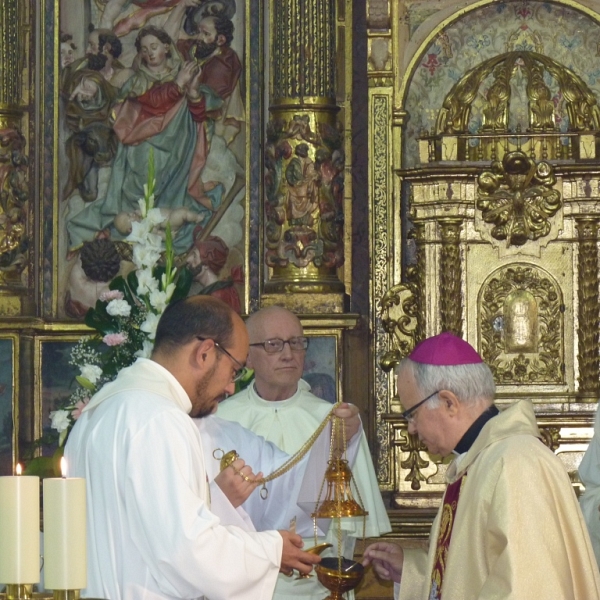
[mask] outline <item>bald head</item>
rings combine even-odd
[[[303,336],[303,330],[299,319],[290,311],[282,307],[272,306],[260,310],[249,317],[246,323],[251,346],[248,357],[247,366],[255,370],[255,388],[258,394],[265,400],[274,401],[286,400],[294,395],[298,388],[298,382],[302,376],[304,365],[305,349],[293,350],[289,342],[293,339]],[[284,342],[282,349],[277,352],[267,352],[263,344],[266,340],[280,339]]]
[[[297,316],[292,312],[285,308],[278,306],[271,306],[262,309],[250,315],[246,321],[246,325],[251,343],[260,342],[265,340],[266,331],[270,330],[269,323],[278,322],[293,324],[297,327],[300,332],[295,335],[302,335],[302,326]],[[268,336],[271,337],[278,337],[276,336]]]

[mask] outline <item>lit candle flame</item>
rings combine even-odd
[[[65,457],[63,456],[60,461],[62,478],[66,478],[67,476],[67,466]]]
[[[21,476],[22,472],[22,468],[20,463],[17,463],[16,468],[16,474],[17,476]]]

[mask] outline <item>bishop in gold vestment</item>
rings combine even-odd
[[[521,400],[501,412],[493,405],[494,387],[491,372],[471,346],[448,332],[424,341],[398,368],[398,388],[410,432],[418,434],[430,452],[446,456],[452,453],[457,455],[447,472],[448,489],[431,531],[429,551],[404,550],[393,544],[375,543],[365,551],[365,563],[372,563],[378,574],[395,581],[395,597],[401,600],[530,600],[600,599],[600,577],[584,522],[566,470],[559,458],[542,443],[531,402]]]

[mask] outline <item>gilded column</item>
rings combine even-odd
[[[278,0],[271,2],[270,33],[271,47],[270,112],[265,153],[265,183],[264,256],[268,274],[264,285],[263,304],[290,303],[290,292],[295,294],[293,308],[303,312],[344,312],[344,285],[338,276],[338,270],[344,263],[344,177],[345,161],[343,128],[337,121],[335,66],[336,42],[336,2],[332,0]]]
[[[425,339],[425,315],[423,294],[425,289],[425,276],[426,270],[425,247],[425,222],[414,220],[414,226],[411,233],[416,243],[416,253],[417,261],[415,266],[411,268],[408,274],[408,279],[415,284],[417,297],[416,296],[417,316],[417,324],[415,332],[415,344]]]
[[[22,11],[26,9],[26,4],[20,0],[3,0],[0,4],[0,316],[14,316],[22,314],[22,296],[28,291],[22,283],[23,272],[27,265],[27,223],[29,210],[28,163],[26,151],[26,140],[22,130],[22,77],[26,61],[25,52],[25,31]]]
[[[462,311],[461,278],[460,247],[459,248],[462,219],[442,219],[440,223],[441,238],[440,277],[440,310],[442,330],[451,332],[462,338]]]
[[[579,312],[578,350],[579,372],[579,393],[581,401],[597,402],[600,389],[599,332],[599,308],[598,241],[598,234],[599,220],[594,218],[584,218],[576,220],[579,242],[578,294]]]

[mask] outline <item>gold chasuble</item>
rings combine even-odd
[[[466,479],[466,472],[456,481],[448,486],[445,493],[441,513],[440,529],[437,541],[433,569],[431,579],[430,600],[441,600],[442,596],[442,587],[447,555],[448,553],[459,498],[463,483]]]
[[[522,400],[508,407],[485,423],[466,452],[462,446],[455,449],[462,455],[449,466],[446,475],[448,492],[455,485],[461,501],[447,494],[432,526],[429,551],[405,547],[401,582],[396,590],[397,600],[428,600],[442,598],[446,600],[600,600],[600,577],[585,525],[565,467],[559,458],[539,441],[540,434],[531,402]]]

